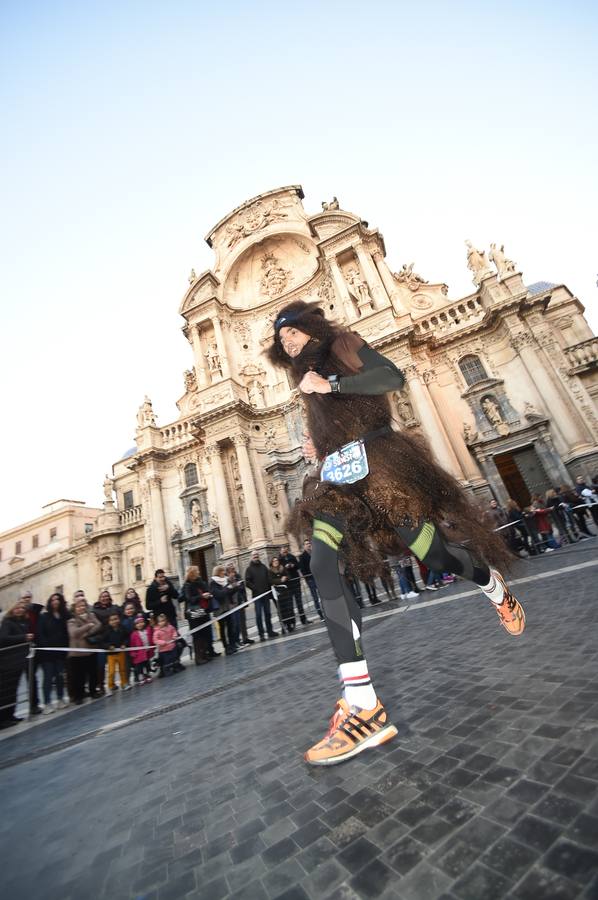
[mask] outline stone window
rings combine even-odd
[[[135,572],[135,581],[140,583],[143,579],[142,568],[141,564],[136,564],[134,568]]]
[[[84,530],[85,534],[89,534],[93,532],[93,523],[85,523],[84,528]]]
[[[50,542],[52,542],[56,540],[57,536],[57,529],[58,528],[54,527],[50,529],[49,538],[50,536]]]
[[[479,382],[486,380],[488,376],[480,359],[474,355],[469,355],[462,358],[459,362],[459,367],[468,386],[471,386]]]
[[[130,490],[123,493],[123,497],[124,509],[127,510],[134,508],[134,497],[133,492],[134,491]]]
[[[15,544],[15,555],[20,555],[22,551],[22,542],[18,540]]]
[[[193,463],[189,463],[185,466],[184,470],[185,486],[190,487],[198,484],[198,479],[197,466]]]
[[[32,549],[37,549],[39,546],[39,534],[38,536],[37,534],[32,536]]]

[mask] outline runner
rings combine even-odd
[[[456,480],[437,465],[423,439],[392,430],[390,405],[386,393],[401,389],[405,378],[393,362],[370,347],[358,334],[328,322],[318,304],[296,301],[282,308],[275,322],[275,337],[267,355],[274,364],[286,368],[301,392],[307,422],[304,455],[319,462],[316,474],[305,479],[302,500],[297,503],[289,524],[297,534],[313,532],[312,570],[322,602],[328,632],[338,663],[343,692],[324,738],[305,753],[305,760],[312,765],[331,765],[350,758],[367,748],[384,743],[398,734],[372,684],[362,644],[360,610],[343,577],[345,559],[362,581],[378,575],[383,565],[383,553],[410,551],[430,569],[455,574],[474,582],[491,601],[503,627],[512,635],[521,635],[525,626],[524,611],[495,567],[508,563],[509,555],[503,543],[482,523],[480,510],[472,504]]]

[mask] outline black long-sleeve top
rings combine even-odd
[[[358,350],[357,355],[363,364],[363,368],[356,375],[342,376],[339,379],[340,388],[338,393],[345,394],[380,395],[392,391],[399,390],[405,385],[405,379],[403,373],[393,362],[366,344]]]

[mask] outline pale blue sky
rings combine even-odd
[[[134,441],[135,413],[146,392],[151,396],[160,424],[173,420],[192,352],[181,334],[177,310],[192,265],[199,273],[213,262],[202,236],[229,210],[250,197],[281,185],[302,183],[312,213],[332,194],[383,232],[392,269],[415,259],[416,270],[431,281],[447,281],[452,297],[472,291],[463,242],[468,237],[479,247],[498,240],[521,266],[527,283],[542,279],[566,283],[586,306],[592,327],[598,328],[596,229],[598,134],[596,115],[598,10],[594,3],[303,2],[31,2],[0,3],[0,111],[4,134],[0,148],[0,286],[2,301],[2,529],[36,516],[43,504],[62,496],[100,504],[104,472]]]

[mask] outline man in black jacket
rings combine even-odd
[[[311,540],[308,539],[303,542],[303,551],[299,558],[299,568],[311,593],[317,613],[320,619],[324,618],[321,610],[320,601],[316,586],[315,581],[311,573],[311,557],[312,547]]]
[[[280,549],[280,553],[279,560],[289,579],[288,587],[291,594],[294,599],[301,622],[306,626],[311,621],[307,619],[303,608],[301,590],[301,579],[299,571],[299,564],[297,558],[291,553],[288,545],[283,545]]]
[[[265,594],[255,601],[256,622],[261,641],[265,641],[266,631],[270,638],[278,637],[278,632],[274,631],[272,627],[270,601],[271,595],[268,569],[265,564],[260,561],[260,555],[258,551],[254,551],[251,556],[251,560],[246,570],[244,579],[246,587],[250,589],[253,597]]]
[[[167,578],[163,569],[157,569],[155,572],[155,578],[147,589],[146,596],[146,608],[157,616],[162,613],[166,616],[169,622],[176,628],[177,626],[177,616],[175,602],[178,598],[178,593],[171,581]]]

